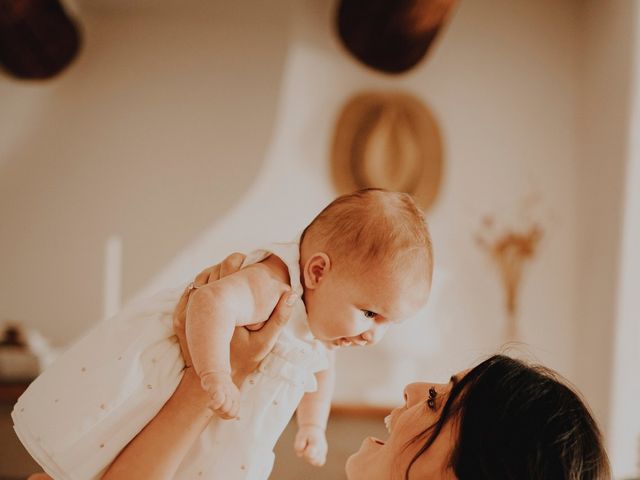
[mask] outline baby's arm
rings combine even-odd
[[[211,408],[223,418],[236,417],[239,406],[239,390],[231,381],[230,350],[229,344],[235,327],[262,322],[268,318],[275,306],[280,296],[289,286],[276,279],[263,264],[255,264],[200,288],[194,292],[188,306],[185,326],[188,347],[195,370],[202,382],[202,386],[211,396]]]
[[[302,457],[314,466],[321,466],[325,463],[328,448],[325,433],[330,410],[335,381],[335,352],[329,351],[329,368],[316,374],[318,389],[314,392],[306,393],[298,406],[297,413],[298,432],[295,439],[294,448],[298,456]]]

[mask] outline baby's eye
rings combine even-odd
[[[374,319],[377,315],[376,313],[368,310],[363,310],[363,313],[366,318]]]

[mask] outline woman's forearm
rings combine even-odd
[[[103,480],[119,480],[137,478],[147,478],[157,480],[172,479],[185,456],[209,422],[213,413],[207,406],[210,397],[200,386],[200,380],[192,368],[187,368],[179,385],[173,395],[154,418],[125,448],[112,463],[103,477]]]

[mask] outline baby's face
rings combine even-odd
[[[425,305],[429,294],[430,286],[427,280],[414,273],[402,274],[385,267],[375,267],[363,274],[349,273],[346,269],[340,270],[333,268],[323,277],[314,289],[305,289],[305,303],[309,319],[309,326],[315,337],[331,346],[370,345],[377,343],[384,335],[390,326],[412,316]]]

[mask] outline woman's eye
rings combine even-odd
[[[363,310],[364,316],[371,319],[375,318],[377,314],[374,312],[366,310]]]
[[[429,396],[427,400],[427,404],[428,406],[431,410],[435,410],[436,408],[436,404],[435,400],[437,396],[437,393],[434,387],[430,387],[429,390]]]

